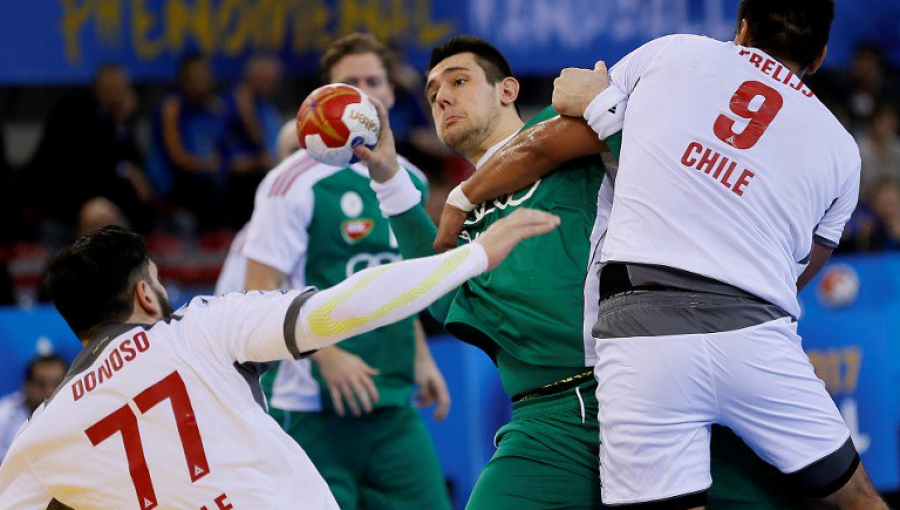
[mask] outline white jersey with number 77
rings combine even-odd
[[[764,51],[693,35],[675,35],[653,40],[626,57],[610,70],[611,82],[630,97],[623,130],[623,143],[608,234],[602,252],[602,260],[668,266],[724,282],[780,306],[796,318],[800,313],[795,284],[816,242],[831,248],[836,246],[858,198],[860,159],[856,142],[801,79]]]
[[[75,362],[68,376],[50,401],[40,408],[16,439],[0,473],[0,507],[21,510],[44,510],[52,497],[73,509],[151,510],[155,508],[205,510],[273,509],[302,507],[317,510],[338,510],[327,485],[300,447],[265,413],[258,385],[259,366],[247,362],[289,358],[294,329],[290,311],[300,292],[274,293],[229,294],[219,298],[196,298],[169,321],[150,326],[118,325],[101,329]]]

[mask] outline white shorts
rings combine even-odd
[[[761,458],[785,473],[795,473],[846,446],[850,433],[836,407],[802,349],[796,322],[787,317],[740,329],[713,333],[600,339],[596,340],[599,413],[601,449],[600,460],[603,503],[612,505],[650,502],[704,492],[711,486],[709,444],[711,423],[720,423],[735,431]]]

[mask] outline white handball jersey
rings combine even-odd
[[[57,393],[40,408],[18,436],[0,470],[0,509],[45,510],[52,498],[74,509],[151,510],[155,508],[194,510],[261,509],[338,509],[329,489],[304,452],[263,410],[254,363],[299,357],[293,332],[296,314],[304,298],[299,292],[229,294],[218,298],[196,298],[169,321],[150,326],[122,325],[103,329],[79,356]]]
[[[623,144],[608,235],[602,250],[602,260],[668,266],[720,280],[780,306],[795,317],[800,314],[795,283],[809,257],[813,241],[834,248],[857,201],[860,167],[858,148],[850,135],[801,80],[764,52],[699,36],[679,35],[656,39],[628,55],[611,70],[611,81],[630,97],[624,120]]]
[[[215,294],[219,295],[231,292],[242,292],[244,288],[246,273],[246,259],[243,255],[242,252],[246,237],[247,225],[245,225],[235,236],[231,244],[225,260],[223,264],[216,282],[215,289]]]
[[[266,176],[257,189],[254,202],[254,210],[251,220],[245,228],[246,234],[241,253],[247,258],[272,267],[287,276],[282,288],[287,290],[306,287],[306,265],[310,239],[308,229],[313,217],[315,206],[315,194],[313,188],[315,184],[347,168],[327,165],[316,161],[303,150],[299,150],[284,160]],[[424,181],[424,174],[402,156],[398,156],[398,164]],[[353,171],[368,179],[368,169],[363,163],[357,163],[350,166]]]

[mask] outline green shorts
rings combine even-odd
[[[601,508],[599,474],[599,426],[597,420],[596,382],[591,381],[571,390],[548,396],[524,400],[513,404],[513,420],[498,431],[495,441],[497,450],[479,478],[467,505],[466,510],[523,510],[590,509]],[[713,425],[711,449],[713,484],[709,491],[708,510],[800,510],[805,507],[801,498],[787,484],[787,477],[763,461],[737,436],[727,428]],[[582,420],[582,401],[585,406]]]
[[[497,432],[495,440],[497,450],[481,474],[466,506],[466,510],[574,510],[600,508],[600,488],[598,456],[599,427],[597,420],[596,381],[588,381],[579,386],[553,395],[530,398],[513,404],[513,419]]]
[[[799,510],[807,508],[798,492],[789,485],[787,476],[763,461],[729,428],[713,425],[711,437],[711,470],[713,482],[708,494],[707,509],[712,510]]]
[[[271,408],[270,413],[281,425],[283,429],[299,443],[328,484],[341,510],[449,510],[451,506],[443,474],[430,436],[416,410],[410,407],[377,408],[373,413],[360,417],[341,417],[328,413],[286,412]]]

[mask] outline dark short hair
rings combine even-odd
[[[62,250],[51,259],[45,278],[45,285],[51,298],[57,309],[75,333],[82,338],[100,326],[124,322],[133,312],[133,294],[138,281],[143,278],[149,278],[149,254],[143,241],[137,234],[118,226],[108,226],[93,231]]]
[[[320,59],[319,64],[320,77],[325,84],[332,81],[330,75],[332,69],[340,60],[349,55],[372,53],[378,57],[389,77],[393,67],[393,59],[387,46],[370,34],[360,33],[352,33],[338,39],[331,44]]]
[[[750,37],[749,46],[761,49],[774,56],[797,62],[803,67],[809,66],[820,56],[828,41],[832,22],[834,18],[834,0],[741,0],[738,10],[738,30],[742,19],[747,19]]]
[[[25,382],[33,382],[35,369],[38,365],[49,364],[57,364],[61,366],[64,373],[68,371],[68,365],[67,361],[58,355],[51,354],[49,355],[42,355],[32,358],[26,366],[24,377]]]
[[[473,53],[479,66],[483,69],[488,83],[493,85],[508,77],[513,77],[512,69],[506,59],[500,51],[485,40],[472,35],[461,35],[452,38],[432,50],[428,68],[428,73],[441,62],[450,57],[462,53]]]

